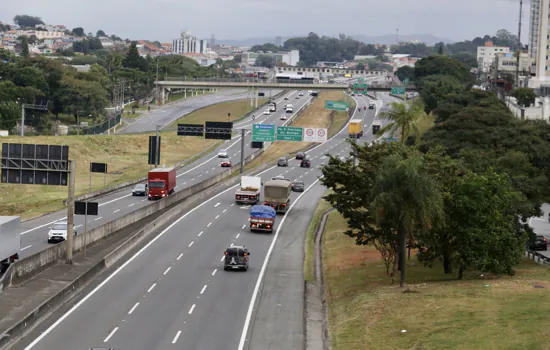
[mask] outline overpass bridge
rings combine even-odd
[[[298,72],[309,74],[307,73],[328,74],[343,74],[360,75],[375,76],[380,77],[389,75],[387,70],[365,70],[341,68],[325,67],[292,67],[278,67],[276,68],[279,74],[290,73],[294,73],[301,74]]]

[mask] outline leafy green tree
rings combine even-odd
[[[110,73],[115,70],[119,69],[122,65],[124,59],[123,55],[113,51],[111,53],[110,51],[106,58],[106,66],[108,73]]]
[[[254,66],[270,68],[273,68],[274,66],[274,59],[272,56],[268,55],[260,55],[256,58]]]
[[[29,55],[29,50],[28,41],[27,37],[22,36],[20,40],[21,46],[21,56],[26,57],[30,56]]]
[[[321,37],[315,33],[311,32],[306,37],[292,38],[287,40],[284,44],[285,50],[296,49],[300,51],[300,55],[301,65],[306,66],[310,66],[315,65],[317,61],[335,61],[352,60],[359,51],[360,46],[365,45],[344,34],[340,34],[338,38],[332,38],[324,36]]]
[[[102,30],[98,30],[96,33],[96,37],[105,37],[108,35]]]
[[[470,68],[474,68],[478,67],[478,62],[476,57],[477,56],[473,54],[468,52],[461,52],[454,54],[450,57],[463,63]]]
[[[44,23],[40,17],[31,16],[25,15],[16,15],[13,19],[14,23],[21,27],[27,28],[29,27],[33,27],[33,28],[37,25],[41,24],[45,24]]]
[[[416,82],[431,75],[446,75],[454,77],[463,84],[470,85],[474,82],[467,66],[460,61],[441,55],[432,55],[416,62],[414,72]]]
[[[528,107],[532,104],[534,104],[535,103],[536,95],[533,89],[524,87],[519,87],[514,89],[513,88],[511,95],[516,98],[518,102],[521,106]]]
[[[123,61],[123,66],[127,68],[138,69],[142,71],[147,71],[147,64],[144,58],[140,56],[139,52],[137,48],[137,42],[132,42],[126,55]]]
[[[414,57],[425,57],[431,55],[431,50],[423,43],[404,43],[400,44],[391,46],[391,52],[395,54],[408,54]]]
[[[406,251],[407,243],[411,244],[415,239],[416,234],[442,224],[444,220],[443,201],[441,195],[437,189],[437,183],[428,174],[423,171],[422,158],[419,154],[413,154],[406,158],[399,154],[392,154],[383,160],[376,172],[375,184],[373,189],[374,199],[371,204],[371,211],[376,213],[377,222],[389,224],[398,234],[398,244],[399,248],[398,261],[401,274],[400,287],[404,288],[406,269]]]
[[[414,79],[414,68],[409,66],[404,66],[399,68],[398,68],[395,74],[399,79],[401,81],[405,81],[406,79],[410,79],[408,80],[411,81]]]
[[[21,117],[21,105],[15,102],[11,101],[0,102],[0,127],[4,129],[11,130],[15,127],[17,122]]]
[[[457,79],[452,76],[444,75],[432,75],[422,79],[419,85],[419,90],[420,96],[425,105],[425,109],[426,113],[429,113],[435,109],[436,109],[439,103],[445,100],[447,95],[453,93],[461,93],[464,89],[463,85]]]
[[[77,28],[73,28],[72,31],[73,34],[79,37],[83,37],[85,36],[85,32],[83,28],[81,27],[75,27]]]
[[[409,108],[406,104],[395,102],[390,104],[390,110],[385,112],[380,113],[380,119],[388,119],[390,122],[385,126],[380,129],[378,133],[382,135],[387,132],[392,136],[398,135],[400,138],[400,142],[404,144],[410,136],[414,136],[419,143],[421,136],[417,124],[419,121],[427,117],[423,109],[423,107],[418,101]]]
[[[107,93],[98,81],[90,81],[66,77],[63,82],[62,87],[63,94],[60,97],[64,112],[74,114],[78,122],[78,116],[85,115],[102,116],[105,112],[105,108],[108,104]]]
[[[251,47],[249,51],[252,52],[275,52],[282,51],[283,48],[274,44],[270,43],[265,43],[267,44],[259,45],[255,45]]]

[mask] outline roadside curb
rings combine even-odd
[[[313,282],[309,283],[305,280],[304,299],[305,328],[304,347],[307,350],[330,350],[331,346],[330,342],[325,284],[323,261],[323,253],[322,240],[326,223],[328,219],[328,215],[336,209],[330,208],[324,212],[321,218],[317,224],[314,233],[314,255],[313,270],[315,278]],[[322,340],[321,344],[318,339]]]

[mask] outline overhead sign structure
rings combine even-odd
[[[404,95],[406,94],[406,90],[405,87],[397,86],[399,87],[392,87],[391,90],[391,94],[396,95]]]
[[[148,159],[148,164],[153,165],[160,164],[160,156],[161,140],[161,136],[158,136],[158,142],[157,140],[157,136],[149,136],[149,140]],[[158,145],[158,150],[157,147],[157,143]]]
[[[271,124],[253,124],[252,133],[252,141],[255,142],[274,142],[275,140],[275,125]]]
[[[354,84],[353,87],[353,91],[355,94],[359,94],[366,95],[368,90],[368,85],[366,84]]]
[[[340,101],[336,101],[326,100],[325,103],[325,109],[331,110],[342,111],[347,111],[349,107],[349,104],[345,102]]]
[[[105,163],[97,163],[91,162],[90,165],[90,172],[101,173],[107,173],[107,164]]]
[[[98,214],[98,204],[97,202],[93,202],[75,201],[74,214],[77,215],[92,215],[97,216]]]
[[[285,126],[280,126],[278,127],[277,128],[277,141],[294,141],[299,142],[303,141],[303,128],[299,127]]]
[[[178,124],[178,128],[177,135],[180,136],[194,136],[203,137],[204,135],[204,126],[200,124]]]
[[[303,135],[303,141],[306,142],[311,142],[322,143],[327,141],[328,139],[328,135],[327,128],[304,128]]]
[[[232,136],[232,132],[233,124],[232,122],[221,122],[205,121],[205,139],[231,140]]]

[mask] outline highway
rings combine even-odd
[[[176,191],[193,185],[205,179],[216,175],[225,170],[220,165],[220,160],[217,156],[218,150],[227,149],[233,164],[240,164],[240,136],[234,136],[232,140],[225,141],[220,147],[177,171],[177,186]],[[95,217],[88,217],[86,229],[90,230],[131,212],[150,203],[146,197],[135,197],[131,195],[132,187],[111,193],[95,200],[99,203],[99,215]],[[21,243],[21,258],[34,254],[48,247],[47,236],[50,226],[55,222],[66,218],[67,211],[63,210],[27,221],[21,223],[22,230]],[[286,94],[290,100],[285,101],[283,96],[277,100],[277,112],[267,115],[259,114],[255,120],[244,120],[234,124],[234,128],[251,128],[252,123],[263,123],[267,122],[279,125],[289,122],[296,114],[285,114],[289,117],[287,121],[281,121],[280,116],[285,113],[283,107],[285,103],[292,103],[296,111],[312,98],[306,94],[295,101],[298,91],[293,91]],[[84,216],[75,216],[75,225],[77,232],[83,232]],[[250,146],[250,137],[247,133],[245,148],[245,158],[254,151]]]
[[[285,259],[286,246],[275,248],[277,241],[303,241],[306,229],[317,202],[324,190],[318,182],[321,165],[327,162],[326,152],[336,156],[348,156],[347,127],[339,134],[308,152],[312,162],[312,168],[300,168],[297,160],[291,159],[288,168],[273,167],[260,173],[264,182],[274,176],[281,175],[304,181],[307,189],[305,193],[292,195],[290,211],[284,216],[277,216],[276,232],[272,234],[250,233],[248,227],[249,207],[234,204],[235,186],[216,195],[180,217],[87,294],[66,313],[52,316],[40,329],[34,331],[12,349],[17,350],[62,350],[85,349],[92,347],[111,347],[117,349],[147,350],[158,349],[188,349],[201,350],[224,349],[244,349],[251,338],[251,349],[294,349],[303,347],[303,304],[301,298],[278,296],[285,305],[273,304],[271,311],[259,304],[263,317],[257,318],[252,306],[255,300],[264,298],[264,293],[277,292],[260,288],[260,281],[270,272],[268,268],[269,258]],[[223,251],[231,244],[248,246],[251,264],[247,272],[223,271]],[[378,93],[380,100],[376,101],[376,110],[356,111],[354,118],[365,118],[366,134],[359,142],[372,140],[372,123],[376,113],[387,108],[386,104],[394,99]],[[367,105],[367,98],[355,97],[359,106]],[[268,276],[272,279],[284,278],[283,274]],[[251,325],[252,333],[242,331]],[[297,288],[303,288],[303,276]],[[290,309],[291,313],[280,313]]]
[[[155,131],[158,124],[163,128],[178,119],[198,109],[206,107],[213,104],[229,101],[246,99],[248,93],[240,89],[225,89],[213,94],[208,94],[196,96],[186,100],[179,101],[170,105],[151,112],[151,113],[120,129],[116,133],[134,133]],[[282,90],[272,90],[272,96],[278,93]],[[263,91],[268,97],[269,90]]]
[[[548,219],[548,215],[550,214],[550,204],[544,203],[541,208],[543,212],[543,217],[536,217],[530,218],[528,222],[530,226],[534,229],[535,233],[539,235],[543,235],[550,243],[550,223]],[[536,251],[545,256],[550,257],[550,250],[546,251]]]

